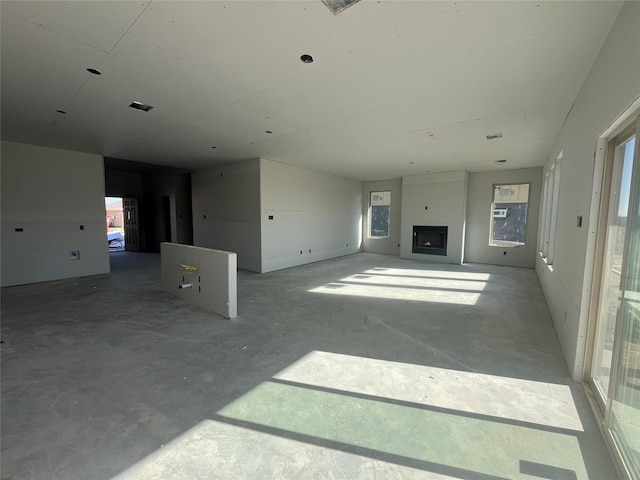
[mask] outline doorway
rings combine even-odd
[[[171,219],[171,199],[169,195],[164,195],[161,197],[160,210],[160,243],[165,242],[172,242]]]
[[[125,251],[125,235],[124,222],[123,199],[119,197],[105,197],[106,224],[107,232],[107,240],[110,252]]]
[[[107,240],[110,252],[127,251],[139,252],[141,250],[140,245],[140,231],[138,202],[136,198],[124,197],[105,197],[106,224],[107,232]]]

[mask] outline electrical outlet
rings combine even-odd
[[[75,251],[70,251],[70,256],[69,258],[71,261],[80,259],[80,251],[78,250],[73,250]]]

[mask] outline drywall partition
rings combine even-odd
[[[358,252],[360,247],[362,218],[362,182],[322,173],[273,161],[262,159],[260,163],[261,167],[261,184],[262,272],[267,272]]]
[[[396,255],[400,255],[401,204],[402,206],[402,178],[390,180],[365,182],[363,190],[363,235],[362,250],[365,252]],[[371,192],[377,192],[380,191],[390,191],[391,195],[389,237],[387,238],[371,238],[369,234],[369,216],[370,198]]]
[[[468,174],[467,204],[465,250],[464,258],[466,262],[534,268],[536,256],[542,177],[542,168],[529,168],[525,169],[503,170]],[[527,213],[525,246],[511,247],[489,246],[490,228],[492,219],[491,210],[494,185],[529,183],[529,197]]]
[[[579,381],[583,376],[589,299],[591,295],[590,284],[591,272],[585,270],[585,264],[590,264],[593,253],[587,246],[595,234],[596,225],[589,224],[589,218],[597,218],[597,201],[591,206],[591,201],[600,189],[600,184],[592,188],[594,175],[594,153],[597,139],[640,92],[640,2],[626,2],[623,7],[577,97],[573,107],[555,143],[544,169],[545,173],[559,154],[563,152],[555,244],[554,262],[550,268],[539,255],[536,259],[536,270],[544,292],[568,366],[574,380]],[[577,216],[582,216],[583,222],[580,228],[577,223]],[[591,209],[595,209],[594,215],[590,215]]]
[[[228,318],[235,318],[237,314],[237,257],[235,253],[172,243],[161,243],[161,288],[170,293],[201,308],[218,314]]]
[[[260,182],[260,160],[256,159],[200,170],[192,173],[193,244],[198,246],[236,252],[239,269],[261,272]]]
[[[1,285],[5,286],[32,283],[74,277],[109,273],[109,263],[105,216],[103,160],[102,156],[2,141],[1,146],[2,167],[1,184]]]
[[[400,257],[435,262],[460,264],[463,260],[465,225],[466,193],[467,189],[467,173],[463,171],[447,172],[406,176],[402,178],[401,250]],[[446,226],[448,230],[446,255],[436,255],[417,253],[412,253],[414,226]]]

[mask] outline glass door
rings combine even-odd
[[[607,229],[602,269],[602,281],[601,285],[598,318],[594,354],[594,364],[592,378],[597,393],[604,407],[608,400],[612,368],[614,337],[617,321],[619,298],[626,236],[628,227],[627,222],[630,198],[630,191],[633,162],[633,154],[635,143],[635,136],[621,139],[615,146],[615,150],[611,180],[611,190],[607,220]]]
[[[614,440],[621,452],[627,467],[632,473],[632,478],[640,478],[640,174],[639,169],[637,140],[635,136],[625,143],[624,164],[635,165],[633,173],[629,172],[629,187],[631,202],[627,210],[620,213],[625,213],[627,236],[622,274],[619,306],[617,314],[617,336],[614,351],[614,359],[615,371],[610,392],[611,397],[609,423]]]
[[[629,126],[608,142],[608,170],[606,184],[610,186],[607,205],[603,204],[602,210],[606,215],[600,220],[600,228],[604,228],[604,242],[600,264],[600,287],[590,380],[604,413],[602,420],[608,437],[612,441],[629,476],[634,479],[640,479],[640,170],[638,133],[640,129],[640,120],[635,117]]]

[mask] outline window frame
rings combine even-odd
[[[531,193],[531,182],[506,182],[504,183],[496,183],[492,185],[490,210],[489,229],[489,237],[488,246],[496,248],[522,248],[528,246],[527,238],[528,234],[528,230]],[[528,185],[527,194],[527,208],[524,225],[525,230],[524,233],[524,244],[510,244],[496,243],[493,237],[494,233],[494,218],[504,218],[502,217],[494,217],[494,212],[501,209],[497,207],[495,197],[496,187],[507,186],[524,185]]]
[[[563,152],[562,150],[545,174],[544,181],[542,205],[540,217],[540,233],[538,239],[538,252],[548,266],[553,265],[555,250],[555,244],[557,229],[559,200],[560,196],[560,187]]]
[[[368,222],[367,237],[369,239],[386,239],[390,238],[391,222],[391,189],[387,190],[377,190],[369,192]],[[387,205],[374,205],[377,206],[386,206],[389,210],[389,215],[387,225],[387,235],[373,235],[372,232],[373,206],[374,207],[372,199],[374,194],[388,194],[389,200]]]

